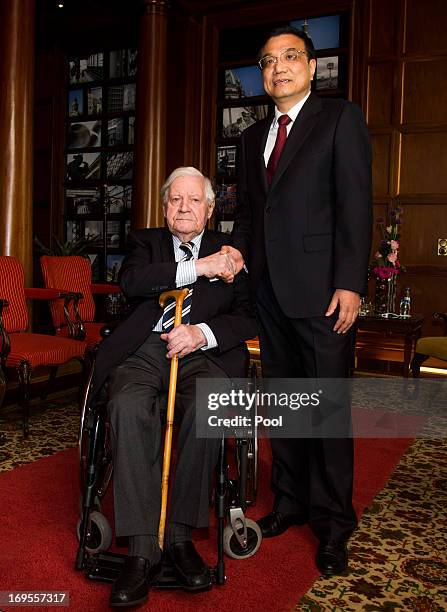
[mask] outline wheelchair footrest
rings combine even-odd
[[[85,561],[84,566],[86,577],[92,580],[107,582],[114,582],[118,577],[127,555],[110,552],[102,552],[87,557]],[[155,582],[151,585],[152,588],[169,589],[182,588],[175,574],[173,567],[163,562],[161,573]],[[214,582],[214,571],[212,567],[211,571],[212,577],[212,582]]]

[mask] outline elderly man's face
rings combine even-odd
[[[210,205],[206,200],[204,186],[204,181],[202,177],[183,176],[175,179],[170,187],[168,200],[164,207],[164,212],[170,232],[175,235],[183,242],[189,241],[202,232],[213,211],[214,204]]]

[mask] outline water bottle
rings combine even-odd
[[[409,318],[411,315],[411,304],[410,287],[406,287],[404,290],[404,294],[400,302],[400,311],[399,313],[401,318]]]

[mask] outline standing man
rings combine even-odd
[[[240,251],[227,247],[237,271],[247,261],[261,326],[260,341],[264,376],[268,378],[343,378],[348,376],[354,345],[353,324],[357,317],[360,299],[366,283],[372,221],[371,206],[371,153],[367,129],[361,111],[356,105],[341,99],[321,99],[309,91],[316,68],[316,57],[311,39],[304,32],[288,26],[272,32],[261,49],[259,59],[265,89],[275,104],[275,115],[250,126],[242,135],[239,157],[238,204],[233,243]],[[328,576],[343,572],[348,565],[347,541],[357,524],[352,502],[353,463],[353,439],[272,439],[272,485],[276,495],[273,512],[259,521],[264,537],[277,536],[293,525],[308,523],[319,540],[316,563],[322,574]]]

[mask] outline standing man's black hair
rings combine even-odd
[[[258,53],[258,61],[262,56],[262,51],[265,45],[270,38],[282,35],[287,34],[293,35],[303,40],[308,57],[308,60],[316,59],[316,55],[314,46],[312,40],[302,29],[298,29],[294,27],[289,25],[284,25],[286,26],[281,26],[274,29],[268,34],[263,43],[263,44]]]

